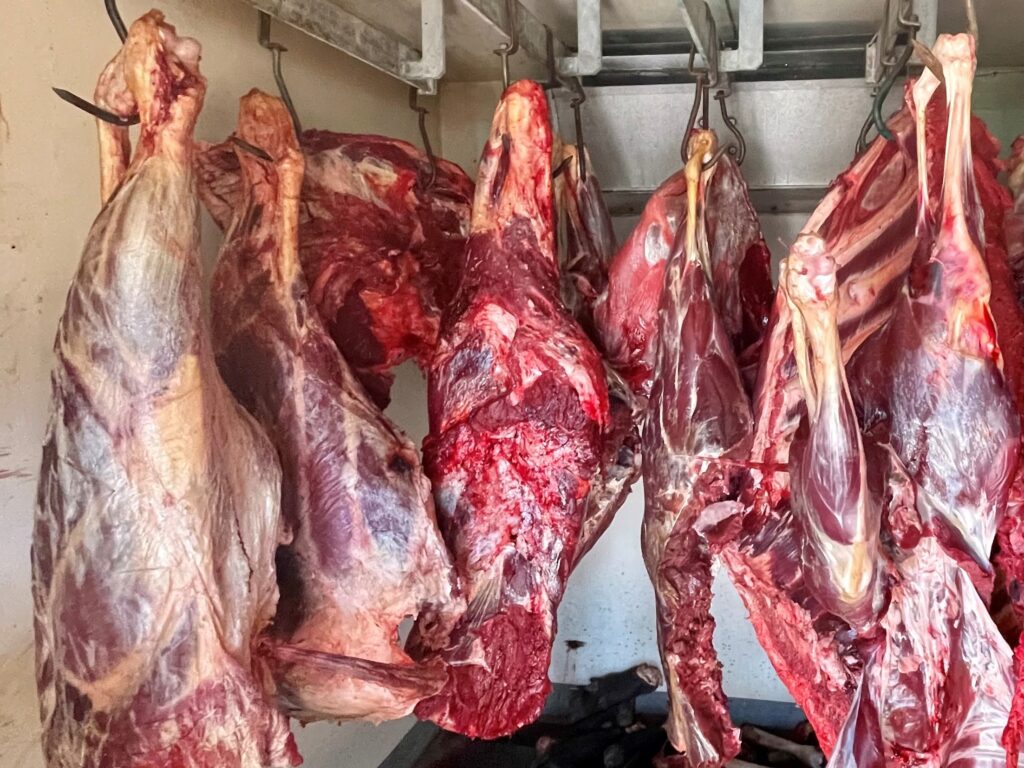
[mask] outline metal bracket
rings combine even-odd
[[[294,27],[409,85],[415,86],[421,93],[431,95],[437,92],[437,79],[443,75],[445,68],[444,59],[443,0],[423,0],[421,22],[424,38],[424,50],[423,55],[394,36],[371,25],[328,0],[245,0],[248,4],[284,23]]]
[[[432,90],[428,91],[419,87],[421,93],[434,93],[436,89],[436,81],[443,77],[446,68],[445,53],[444,0],[421,0],[421,40],[422,53],[420,61],[402,62],[402,73],[408,78],[432,83]]]
[[[878,30],[866,47],[865,52],[865,82],[876,86],[884,80],[889,69],[896,63],[898,56],[896,49],[898,36],[914,27],[915,32],[914,36],[920,42],[929,47],[933,44],[937,33],[937,12],[938,0],[887,0],[881,22]],[[918,57],[917,63],[922,63]]]
[[[763,61],[764,41],[764,0],[739,0],[738,45],[735,49],[723,50],[718,53],[717,72],[749,71],[759,68]],[[714,72],[708,60],[708,54],[712,47],[708,19],[711,9],[703,0],[680,0],[680,7],[698,55],[697,65]],[[713,73],[711,85],[715,85]]]
[[[558,60],[559,74],[569,77],[593,76],[601,71],[602,57],[601,0],[577,0],[577,54],[563,57]]]
[[[530,11],[517,0],[514,0],[515,6],[514,19],[517,29],[520,47],[527,55],[540,62],[547,62],[547,42],[548,28]],[[504,0],[461,0],[464,5],[497,30],[511,38],[508,19]],[[556,56],[563,57],[567,54],[566,46],[556,38],[555,42]]]
[[[756,70],[762,65],[764,58],[764,0],[739,0],[737,29],[738,45],[735,49],[721,50],[718,56],[718,66],[719,78],[723,72],[744,72]],[[653,73],[666,72],[683,73],[687,72],[688,53],[668,53],[664,54],[613,55],[602,57],[602,73]],[[686,24],[699,54],[694,63],[697,68],[709,69],[704,53],[709,47],[704,12],[705,3],[700,0],[679,0]]]

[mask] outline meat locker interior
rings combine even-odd
[[[995,0],[166,0],[4,0],[0,36],[0,487],[4,532],[0,562],[0,766],[362,768],[657,766],[1016,766],[1024,732],[1024,674],[1016,665],[1024,613],[1024,144],[1024,1]]]

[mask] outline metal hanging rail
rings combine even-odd
[[[444,12],[442,0],[421,0],[421,14],[422,54],[394,36],[371,25],[328,0],[245,0],[253,7],[330,45],[409,85],[416,87],[421,94],[436,94],[438,80],[445,74]]]
[[[737,47],[719,51],[716,71],[726,73],[758,70],[764,59],[764,0],[739,0],[735,35],[738,41]],[[719,38],[723,40],[733,37],[732,26],[723,10],[716,13],[715,9],[723,5],[723,0],[679,0],[684,22],[696,52],[696,66],[703,69],[711,69],[706,55],[712,50],[711,35],[713,22],[719,27]],[[621,75],[644,73],[687,72],[688,52],[671,53],[608,55],[602,57],[601,73]]]
[[[366,21],[329,0],[245,0],[250,5],[418,89],[421,94],[436,94],[438,80],[445,75],[445,0],[421,0],[421,52],[396,35]],[[577,44],[574,50],[552,35],[551,30],[518,0],[451,0],[491,28],[492,32],[512,39],[512,23],[522,52],[536,62],[547,63],[551,46],[559,77],[592,77],[603,72],[614,74],[644,73],[685,69],[689,52],[643,55],[604,55],[601,0],[577,0]],[[738,15],[734,23],[726,0],[678,0],[681,14],[697,53],[697,66],[708,68],[707,57],[715,58],[711,41],[712,22],[717,23],[723,40],[737,40],[737,46],[719,51],[716,72],[731,73],[758,69],[764,59],[764,0],[738,0]]]

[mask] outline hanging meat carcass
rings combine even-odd
[[[278,550],[277,561],[281,597],[275,619],[261,649],[271,688],[285,711],[304,720],[364,718],[377,721],[407,715],[423,697],[438,692],[445,678],[441,667],[414,664],[397,644],[399,625],[408,615],[457,616],[451,561],[436,525],[430,490],[414,446],[366,395],[313,310],[299,262],[297,240],[303,161],[286,107],[277,99],[255,91],[242,100],[236,137],[246,144],[235,145],[243,189],[212,280],[214,349],[221,372],[235,396],[263,425],[277,447],[283,470],[282,511],[291,539]],[[262,159],[244,147],[257,147],[273,159]]]
[[[790,309],[784,292],[778,292],[764,341],[753,401],[755,425],[751,464],[740,499],[749,509],[740,538],[723,549],[722,559],[747,609],[759,641],[782,680],[811,723],[825,752],[830,752],[845,721],[856,687],[861,663],[848,624],[826,612],[808,588],[803,572],[801,535],[790,506],[788,464],[804,401],[797,373]],[[916,176],[913,157],[914,119],[905,108],[888,121],[896,140],[876,139],[836,181],[805,227],[805,231],[820,233],[837,268],[838,324],[844,360],[891,316],[893,302],[905,281],[914,246]]]
[[[687,183],[687,215],[667,263],[660,308],[653,381],[642,441],[645,511],[642,535],[643,554],[656,594],[658,640],[669,693],[670,713],[666,728],[671,742],[691,767],[719,766],[739,754],[739,731],[732,725],[721,683],[721,667],[712,642],[715,623],[711,614],[713,546],[708,541],[723,521],[739,512],[737,503],[725,501],[734,496],[751,441],[752,417],[725,322],[719,316],[714,302],[706,227],[706,194],[717,168],[704,171],[704,162],[715,153],[715,134],[703,130],[690,137],[690,157],[684,172]]]
[[[380,136],[306,130],[300,137],[306,167],[301,198],[299,233],[300,258],[312,300],[326,329],[375,402],[382,408],[389,403],[393,367],[412,357],[424,368],[433,355],[442,310],[455,294],[468,235],[473,183],[457,165],[439,158],[432,182],[427,157],[409,143]],[[204,147],[197,162],[202,200],[223,230],[228,226],[241,194],[238,162],[230,143]]]
[[[686,215],[686,180],[683,170],[668,178],[651,196],[635,229],[611,262],[607,289],[599,297],[593,309],[597,332],[607,359],[640,396],[650,393],[656,349],[657,318],[667,260]],[[724,155],[706,193],[706,225],[714,300],[738,356],[756,360],[756,347],[765,331],[772,295],[770,256],[738,166],[731,156]]]
[[[800,398],[793,392],[796,376],[790,350],[793,340],[788,309],[777,304],[770,337],[763,357],[756,406],[757,427],[753,460],[764,465],[751,471],[747,499],[753,510],[740,544],[727,553],[732,573],[761,639],[784,681],[812,721],[826,751],[831,748],[854,691],[861,662],[848,625],[831,617],[809,593],[799,557],[794,557],[798,538],[793,536],[786,475],[771,469],[787,462]],[[909,266],[919,242],[914,233],[917,184],[914,124],[906,108],[889,123],[898,140],[875,143],[835,185],[806,228],[822,232],[827,249],[837,260],[840,289],[839,326],[845,360],[849,357],[880,328],[888,334],[905,294]],[[1005,384],[991,390],[1001,414],[994,415],[991,444],[986,439],[977,452],[992,459],[979,473],[961,464],[959,469],[974,473],[961,488],[980,482],[987,485],[988,503],[976,508],[979,522],[989,531],[977,538],[981,550],[1005,499],[1007,463],[1012,463],[1013,426],[1007,414]],[[866,345],[858,355],[869,363],[866,369],[854,362],[848,374],[863,424],[871,430],[888,429],[890,400],[869,398],[860,384],[872,381],[885,388],[895,369],[882,361],[895,342],[874,343],[877,354],[869,354]],[[944,406],[961,414],[960,431],[988,431],[988,420],[966,411],[972,399],[961,378],[936,380],[935,386],[921,386],[924,374],[915,381],[909,376],[904,391],[912,390],[910,400],[944,385],[940,398],[964,399]],[[919,115],[928,162],[945,164],[944,146],[946,115],[931,108]],[[989,146],[982,124],[962,125],[962,143]],[[993,381],[984,370],[999,357],[996,349],[990,359],[965,357],[967,368],[981,371],[975,382]],[[958,445],[959,435],[937,429],[933,439]],[[924,300],[923,317],[934,317],[941,302]],[[917,479],[933,498],[939,491],[926,476]],[[968,566],[976,560],[960,546],[958,561]],[[955,596],[945,601],[954,611],[969,601]],[[913,425],[913,409],[904,404],[904,423]],[[974,283],[978,274],[987,278],[983,265],[966,283]],[[981,307],[981,299],[956,306]],[[909,477],[901,484],[918,493]],[[980,332],[985,322],[964,328]],[[976,310],[978,318],[987,316],[987,308]],[[956,354],[939,355],[939,360],[955,359]],[[914,595],[909,586],[896,594]],[[922,509],[929,510],[928,499],[921,500]],[[950,482],[963,482],[954,472]],[[921,418],[936,411],[925,408]],[[920,359],[911,353],[903,361]],[[983,563],[972,575],[982,575]],[[953,578],[950,589],[959,589]]]
[[[594,343],[600,344],[593,321],[593,305],[597,297],[607,286],[608,266],[615,251],[615,237],[610,216],[586,149],[556,140],[553,156],[556,230],[562,301]],[[606,362],[605,368],[610,404],[610,414],[601,460],[594,477],[577,547],[576,561],[584,556],[607,528],[627,497],[640,471],[640,438],[637,426],[640,406],[628,385]]]
[[[263,692],[253,670],[254,642],[273,617],[278,596],[273,558],[280,538],[280,470],[272,447],[254,420],[236,404],[218,374],[203,314],[197,200],[193,172],[192,132],[206,85],[198,71],[199,45],[179,36],[154,10],[132,25],[124,46],[102,74],[95,97],[99,106],[127,117],[137,110],[142,120],[138,144],[129,164],[128,129],[100,123],[104,207],[93,225],[59,325],[52,382],[53,412],[44,446],[32,551],[37,667],[46,762],[53,768],[137,768],[160,765],[199,768],[290,766],[300,761],[286,721]]]
[[[595,301],[606,288],[608,280],[608,269],[617,247],[612,221],[586,148],[562,141],[556,141],[553,161],[556,171],[554,186],[557,242],[563,302],[591,338],[595,338],[593,311]]]
[[[880,541],[881,507],[880,484],[870,485],[867,459],[844,368],[838,325],[838,297],[835,264],[819,235],[801,235],[792,247],[780,273],[780,291],[785,296],[791,313],[797,371],[804,392],[805,412],[791,450],[789,462],[793,516],[801,535],[801,555],[808,587],[824,610],[842,619],[859,633],[870,632],[885,604],[885,576]]]
[[[601,456],[602,432],[609,421],[608,397],[600,355],[561,304],[553,226],[550,129],[546,97],[538,84],[522,80],[507,88],[499,103],[480,165],[470,241],[460,290],[445,314],[438,350],[428,371],[430,432],[424,446],[428,473],[434,483],[439,519],[467,593],[468,611],[447,642],[439,643],[417,633],[420,654],[441,656],[449,664],[447,684],[441,693],[417,706],[417,715],[471,736],[491,738],[507,734],[538,717],[549,689],[548,671],[557,607],[572,565],[591,484]]]
[[[975,63],[973,37],[942,35],[933,49],[944,74],[947,129],[940,180],[928,144],[944,139],[928,130],[927,114],[940,80],[926,70],[911,91],[917,115],[918,205],[917,250],[912,277],[878,343],[865,344],[857,355],[891,353],[888,382],[861,379],[862,389],[889,388],[887,395],[866,398],[886,407],[885,429],[892,447],[893,481],[888,514],[892,540],[892,602],[881,624],[881,636],[868,651],[858,695],[830,766],[841,768],[868,765],[956,765],[998,768],[1018,762],[1000,743],[1010,712],[1013,683],[1011,654],[968,575],[957,562],[975,561],[984,572],[998,521],[1004,509],[1017,458],[1020,423],[1001,369],[1001,353],[989,306],[991,287],[982,252],[985,246],[984,211],[976,189],[972,162],[970,102]]]

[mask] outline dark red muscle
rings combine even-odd
[[[425,155],[409,143],[380,136],[335,133],[309,129],[299,138],[307,164],[301,197],[299,241],[300,257],[312,300],[327,330],[375,402],[382,407],[389,403],[392,368],[410,357],[426,367],[436,344],[441,312],[456,292],[468,235],[473,184],[458,166],[439,158],[434,184],[427,185],[429,164]],[[241,191],[238,164],[230,144],[205,147],[197,162],[202,200],[223,229],[227,227]]]
[[[236,397],[264,426],[278,450],[284,474],[282,508],[290,539],[276,553],[281,597],[274,623],[260,649],[271,687],[284,711],[304,720],[365,718],[376,721],[407,715],[422,698],[437,691],[445,679],[441,668],[415,665],[397,644],[399,625],[407,615],[457,613],[451,562],[436,524],[430,491],[414,446],[367,396],[324,328],[309,299],[298,256],[297,240],[303,161],[288,113],[280,100],[255,91],[242,100],[236,137],[272,156],[269,162],[235,144],[243,189],[214,273],[212,292],[214,344],[219,368]]]
[[[608,394],[599,354],[561,304],[553,226],[550,128],[545,94],[538,84],[523,80],[507,88],[497,109],[480,166],[470,241],[461,288],[445,315],[439,346],[429,369],[430,434],[424,445],[428,473],[434,483],[439,519],[465,587],[469,610],[445,644],[417,637],[422,655],[439,655],[450,665],[445,689],[416,708],[417,715],[471,736],[491,738],[510,733],[538,716],[550,687],[547,675],[557,607],[574,559],[583,515],[602,450],[602,434],[609,420]]]
[[[593,307],[597,333],[607,358],[639,395],[649,394],[656,350],[657,317],[667,260],[686,215],[686,185],[682,170],[670,177],[652,194],[635,229],[611,262],[607,288]],[[771,303],[770,255],[760,230],[760,226],[747,195],[747,188],[736,164],[729,155],[721,157],[707,191],[707,237],[715,304],[735,350],[742,352],[758,342],[764,332]],[[756,350],[746,355],[756,360]]]
[[[705,208],[708,184],[717,170],[701,171],[704,160],[714,154],[715,140],[711,132],[698,132],[690,139],[691,157],[685,170],[688,181],[688,216],[668,260],[659,316],[658,342],[653,381],[642,441],[645,511],[642,535],[643,555],[655,590],[660,652],[668,686],[670,713],[666,727],[670,741],[690,767],[722,766],[740,751],[739,733],[731,721],[721,683],[721,668],[712,641],[715,623],[711,614],[712,548],[708,538],[723,519],[736,514],[739,505],[724,501],[734,495],[751,440],[752,418],[725,323],[718,316],[709,279]]]

